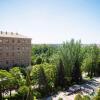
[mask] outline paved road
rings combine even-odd
[[[88,95],[96,91],[100,86],[100,77],[98,78],[94,78],[91,80],[79,86],[82,88],[84,89],[80,91],[82,92],[81,93],[85,95],[88,94]],[[74,100],[74,98],[76,94],[74,94],[67,96],[67,93],[69,92],[64,91],[63,93],[62,91],[58,93],[58,94],[51,97],[49,97],[46,99],[44,100],[51,100],[51,98],[54,100],[58,100],[59,97],[63,98],[63,100]]]

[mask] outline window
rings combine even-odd
[[[5,47],[7,51],[9,48],[8,46]]]
[[[2,67],[2,61],[0,59],[0,67]]]
[[[18,50],[20,50],[19,46],[17,49]]]
[[[12,60],[13,65],[14,64],[14,60]]]
[[[2,47],[0,45],[0,50],[2,50]]]
[[[25,43],[28,43],[28,40],[26,40]]]
[[[10,41],[8,39],[4,39],[4,42],[7,43]]]
[[[23,57],[25,54],[25,52],[22,52]]]
[[[14,46],[12,46],[11,49],[14,50]]]
[[[28,50],[29,48],[27,45],[26,49]]]
[[[12,43],[14,43],[15,42],[13,38]]]
[[[26,47],[22,47],[23,51],[25,48]]]
[[[9,40],[7,39],[4,41],[7,43],[9,43]]]
[[[2,39],[0,39],[0,43],[2,43]]]
[[[7,56],[10,54],[6,53],[6,57]]]
[[[23,44],[25,41],[26,40],[22,40]]]
[[[20,43],[20,40],[18,40],[18,43]]]
[[[20,56],[20,52],[16,53],[19,55],[17,56]]]
[[[6,64],[8,64],[8,60],[7,59]]]
[[[14,52],[13,51],[12,56],[14,56]]]

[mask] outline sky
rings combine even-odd
[[[86,44],[95,43],[100,44],[100,0],[0,0],[0,30],[4,31],[13,32],[18,32],[18,33],[32,38],[32,43],[48,43],[50,44],[55,43],[53,44],[61,43],[64,41],[68,41],[73,38],[73,39],[77,40],[81,40],[83,44],[84,43]]]

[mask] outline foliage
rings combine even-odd
[[[58,100],[62,100],[64,99],[59,97]]]
[[[69,83],[70,85],[71,81],[76,82],[76,83],[81,81],[82,79],[81,73],[81,69],[80,66],[81,68],[81,63],[83,59],[81,51],[81,45],[80,41],[74,42],[74,40],[72,40],[69,42],[64,43],[61,49],[60,50],[60,56],[63,62],[65,70],[66,78],[66,79]]]
[[[33,95],[32,84],[30,75],[32,68],[33,67],[29,66],[28,65],[27,70],[26,74],[27,72],[26,79],[26,86],[28,87],[28,91],[26,100],[33,100]]]
[[[59,86],[63,88],[65,87],[65,71],[63,63],[61,59],[60,58],[59,63],[56,70],[57,70],[56,75],[56,81],[55,84],[57,88]]]
[[[100,96],[100,87],[97,92],[97,96]]]
[[[86,50],[85,57],[82,64],[82,70],[86,72],[88,72],[88,76],[91,78],[95,76],[99,76],[100,74],[100,67],[99,69],[100,65],[99,67],[99,61],[100,57],[99,48],[94,44],[95,45],[86,46],[85,48]]]
[[[10,71],[9,71],[15,79],[16,85],[20,86],[25,85],[25,80],[23,74],[22,75],[21,71],[19,67],[12,67],[14,68],[10,69]]]
[[[21,95],[27,95],[27,94],[29,90],[30,89],[26,86],[22,86],[18,89],[18,93]]]
[[[50,64],[46,63],[42,64],[33,66],[31,73],[31,76],[33,80],[33,83],[37,84],[38,79],[38,75],[40,67],[42,66],[44,69],[45,73],[47,77],[48,82],[50,83],[55,81],[55,65]]]
[[[37,57],[35,64],[41,64],[42,62],[42,58],[41,57]]]
[[[95,100],[100,100],[100,96],[96,96],[92,99]]]
[[[10,91],[10,93],[13,89],[17,91],[17,94],[15,95],[11,94],[10,95],[8,98],[11,100],[22,100],[26,99],[29,100],[33,100],[34,96],[37,98],[43,97],[48,95],[52,95],[56,91],[59,89],[61,90],[75,83],[75,84],[79,83],[78,84],[82,81],[82,73],[88,73],[88,76],[91,78],[95,76],[100,76],[100,48],[95,45],[96,44],[90,45],[85,45],[81,44],[81,41],[75,41],[72,39],[71,41],[63,43],[64,44],[58,45],[47,45],[43,44],[39,45],[32,45],[32,57],[31,55],[32,60],[31,62],[32,66],[26,68],[24,67],[13,67],[8,71],[4,70],[0,70],[0,99],[5,97],[3,97],[4,92]],[[78,99],[82,98],[82,100],[89,100],[89,97],[87,96],[83,96],[83,99],[82,97],[79,93],[76,97],[76,99]],[[98,99],[100,95],[100,91],[98,91],[96,96],[94,97]]]
[[[83,96],[82,100],[91,100],[89,96],[88,95],[84,95],[86,96]]]
[[[27,86],[21,86],[18,90],[18,95],[16,96],[22,98],[22,100],[24,100],[28,97],[27,96],[29,89]]]
[[[33,85],[34,83],[35,87],[39,86],[40,87],[45,87],[46,88],[47,86],[47,89],[45,90],[49,91],[47,90],[52,91],[53,87],[54,87],[55,77],[55,66],[51,64],[45,63],[43,64],[41,64],[33,66],[31,73],[31,76],[33,80]]]
[[[15,80],[14,82],[15,78],[12,76],[13,75],[5,70],[0,70],[0,98],[2,98],[2,94],[7,90],[11,91],[12,87],[15,88],[15,84],[14,86]],[[11,93],[10,91],[10,95],[11,97]]]
[[[53,55],[57,53],[58,51],[58,46],[54,45],[56,46],[50,45],[42,44],[40,45],[32,45],[32,58],[31,56],[32,60],[32,62],[31,60],[32,65],[40,64],[44,62],[49,63],[49,62],[53,62],[52,57]],[[57,55],[55,55],[55,56],[56,56]],[[39,63],[38,64],[38,62],[39,62]]]
[[[38,81],[39,89],[43,94],[47,94],[48,92],[48,85],[47,78],[45,74],[44,70],[42,66],[41,65],[39,70],[38,77]]]
[[[37,100],[35,95],[33,100]]]
[[[75,100],[82,100],[82,96],[79,94],[77,94],[74,99]]]
[[[42,97],[40,91],[39,92],[36,90],[34,90],[33,95],[34,97],[41,98]]]

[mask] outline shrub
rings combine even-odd
[[[97,96],[100,96],[100,87],[97,92]]]
[[[58,100],[62,100],[64,99],[59,97]]]
[[[74,99],[75,100],[82,100],[82,96],[79,94],[77,94]]]
[[[25,99],[27,97],[27,93],[28,93],[29,89],[27,86],[22,86],[18,89],[18,94],[16,95],[16,98],[19,98],[17,100],[22,100],[22,99]],[[19,99],[20,98],[20,99]]]
[[[23,95],[27,94],[29,89],[27,86],[21,86],[18,91],[18,94]]]
[[[90,97],[86,95],[85,96],[84,95],[82,100],[90,100]]]
[[[92,99],[95,100],[100,100],[100,96],[96,96]]]
[[[34,99],[32,100],[37,100],[35,96],[34,95]]]
[[[33,91],[33,96],[39,98],[41,98],[42,97],[40,92],[36,91]]]
[[[41,57],[37,57],[36,62],[36,64],[41,64],[42,62],[42,58]]]

